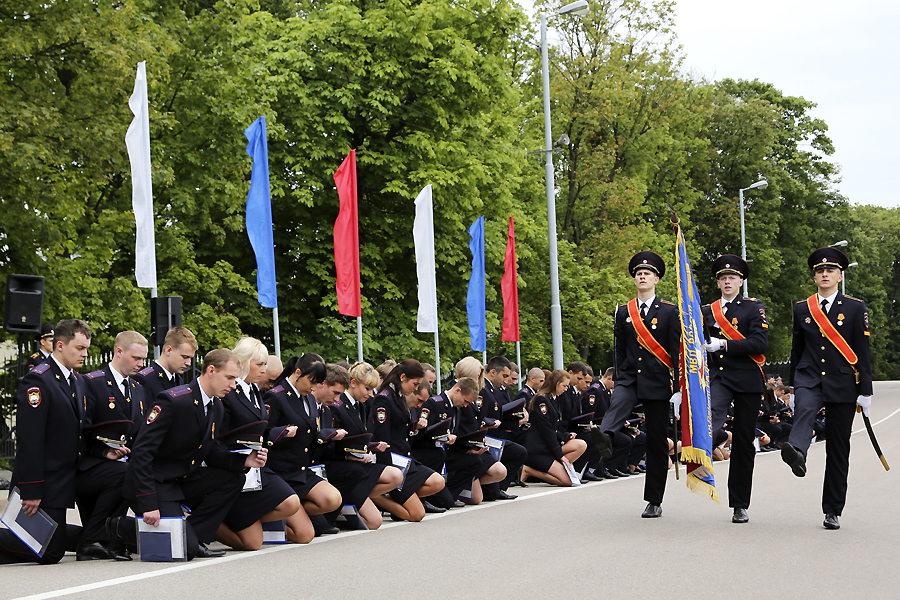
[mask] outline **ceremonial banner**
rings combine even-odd
[[[136,221],[135,272],[137,286],[155,289],[157,285],[157,277],[155,257],[155,229],[152,196],[152,185],[150,151],[149,114],[145,62],[138,63],[133,95],[129,98],[129,106],[135,117],[128,128],[125,139],[131,167],[132,179],[132,203]]]
[[[436,332],[438,327],[437,310],[434,237],[432,186],[427,184],[415,199],[415,216],[413,231],[418,282],[418,305],[417,332]]]
[[[712,437],[709,378],[706,359],[706,352],[703,346],[703,319],[700,307],[700,301],[680,226],[676,224],[677,243],[676,248],[676,271],[678,283],[677,297],[681,326],[680,358],[681,362],[680,387],[682,395],[681,419],[682,460],[686,463],[687,485],[695,493],[706,495],[718,502],[712,465]]]
[[[471,237],[469,247],[472,254],[472,272],[469,280],[466,304],[471,345],[473,351],[486,351],[486,326],[485,295],[484,216],[480,216],[468,230]]]
[[[339,314],[361,317],[360,271],[359,258],[357,173],[355,149],[353,148],[334,175],[334,179],[340,199],[340,210],[333,229],[336,276],[336,288]]]
[[[274,253],[273,224],[272,216],[265,116],[263,115],[244,131],[248,141],[246,152],[252,159],[251,181],[246,204],[246,225],[249,238],[255,253],[257,264],[257,277],[258,301],[264,307],[277,308],[277,300]]]
[[[508,239],[505,260],[505,270],[501,282],[501,288],[504,306],[502,330],[502,341],[520,341],[517,283],[517,274],[514,223],[512,214],[509,219],[509,226]]]

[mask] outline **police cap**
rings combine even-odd
[[[637,270],[642,269],[648,269],[655,273],[658,277],[662,278],[665,272],[665,264],[662,258],[654,252],[648,251],[641,251],[633,256],[629,263],[629,272],[633,278]]]
[[[750,271],[748,264],[741,258],[732,254],[724,254],[715,260],[711,269],[713,277],[717,279],[722,275],[731,274],[737,275],[744,279],[748,279]]]
[[[836,248],[830,247],[824,247],[818,249],[809,255],[808,262],[809,268],[813,271],[825,268],[837,268],[843,271],[848,267],[849,261],[845,254]]]

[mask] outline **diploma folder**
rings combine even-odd
[[[138,551],[142,562],[166,562],[183,561],[187,560],[186,541],[186,517],[161,517],[158,528],[143,522],[142,517],[135,517],[137,532]]]
[[[22,509],[21,500],[17,486],[9,496],[7,504],[0,519],[3,524],[38,556],[42,557],[58,525],[44,510],[40,509],[32,516],[27,515]]]
[[[286,527],[286,520],[275,520],[277,521],[265,522],[262,523],[263,537],[263,544],[280,544],[287,543],[285,525]]]
[[[391,452],[392,465],[401,470],[403,478],[402,482],[397,488],[398,492],[402,490],[412,459],[406,456]]]

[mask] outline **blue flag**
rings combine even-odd
[[[486,351],[486,322],[485,299],[485,265],[484,242],[485,238],[484,221],[484,216],[480,216],[472,225],[468,231],[471,237],[469,247],[472,254],[472,271],[469,282],[466,305],[472,351]]]
[[[272,216],[265,116],[263,115],[244,131],[248,141],[246,152],[252,159],[251,181],[246,204],[246,227],[250,241],[256,255],[258,300],[261,305],[268,308],[277,308],[277,300]]]
[[[682,393],[681,418],[682,459],[686,464],[687,486],[696,493],[707,496],[718,502],[712,465],[712,436],[709,376],[707,367],[706,352],[704,348],[703,319],[700,306],[700,300],[680,225],[676,225],[677,238],[676,257],[678,288],[678,304],[681,326],[680,359],[681,363],[680,386]]]

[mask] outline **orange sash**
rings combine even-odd
[[[657,342],[643,320],[637,307],[637,303],[636,299],[631,299],[627,305],[627,309],[636,333],[639,344],[652,354],[663,364],[671,370],[673,367],[673,363],[671,358],[665,348]]]
[[[807,300],[807,304],[812,317],[819,328],[821,333],[832,343],[839,352],[848,362],[853,369],[859,384],[859,376],[856,366],[858,358],[854,351],[835,327],[828,319],[821,307],[817,302],[817,294],[813,294]]]
[[[739,332],[739,330],[730,323],[725,316],[720,301],[715,301],[710,305],[714,317],[721,331],[730,340],[742,340],[746,339],[744,335]],[[749,355],[752,360],[762,367],[766,359],[764,355],[755,354]]]

